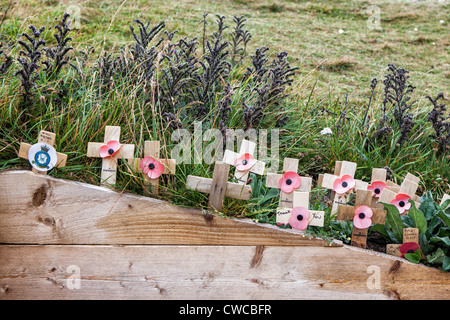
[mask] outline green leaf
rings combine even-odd
[[[399,243],[402,243],[403,235],[403,230],[404,226],[402,221],[398,210],[396,206],[391,204],[383,203],[384,209],[387,211],[386,216],[386,225],[388,228],[392,233]]]
[[[409,217],[414,221],[415,225],[415,227],[419,229],[419,233],[421,234],[425,234],[427,230],[427,223],[426,219],[424,215],[420,210],[416,208],[415,203],[414,201],[410,199],[409,202],[411,203],[411,207],[409,210]]]
[[[446,256],[445,255],[443,265],[442,267],[444,271],[450,271],[450,257]]]
[[[421,253],[420,249],[418,249],[413,252],[415,253],[406,253],[404,256],[406,259],[413,263],[419,264],[418,263],[420,262],[421,258]]]
[[[421,199],[422,199],[422,202],[419,208],[422,211],[426,218],[428,220],[432,219],[433,216],[435,216],[436,207],[431,194],[430,192],[426,192]]]
[[[447,237],[431,237],[429,242],[433,244],[437,244],[437,243],[441,242],[447,246],[450,246],[450,239],[447,235]]]
[[[450,227],[450,215],[447,213],[442,209],[440,209],[439,211],[438,209],[437,216],[443,220],[447,227]]]
[[[440,264],[444,263],[444,260],[445,256],[444,251],[440,248],[438,248],[435,252],[431,254],[426,256],[429,263],[436,264]]]

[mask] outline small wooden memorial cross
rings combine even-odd
[[[354,207],[346,205],[338,205],[337,220],[341,220],[348,221],[353,220],[353,224],[351,245],[362,248],[366,248],[368,229],[372,223],[377,224],[385,224],[386,218],[386,211],[378,208],[374,208],[370,207],[372,203],[372,191],[368,190],[357,190],[356,195],[355,205]]]
[[[314,226],[323,227],[324,223],[324,211],[319,211],[309,210],[309,202],[310,192],[305,192],[293,191],[293,203],[292,208],[277,208],[277,224],[289,224],[293,228],[299,230],[305,230],[309,225]]]
[[[417,244],[417,248],[419,248],[419,229],[417,228],[404,228],[403,231],[403,244],[409,243],[413,243]],[[401,252],[401,250],[400,250],[402,246],[401,244],[387,244],[386,249],[386,253],[392,255],[400,257],[406,253],[413,253],[411,252]]]
[[[222,211],[224,198],[227,197],[244,200],[249,200],[251,195],[252,190],[250,186],[243,184],[228,182],[228,178],[230,167],[230,165],[222,162],[216,161],[212,179],[188,175],[186,183],[186,189],[195,190],[200,192],[209,194],[208,209],[218,211],[218,212]]]
[[[241,144],[239,153],[236,153],[230,150],[225,150],[224,156],[222,162],[223,162],[236,167],[235,173],[238,183],[245,184],[247,183],[249,174],[251,172],[260,175],[264,175],[265,163],[254,158],[254,154],[256,147],[256,143],[252,142],[248,140],[244,139]]]
[[[20,145],[19,153],[19,157],[22,158],[27,159],[30,163],[32,167],[32,171],[36,173],[46,174],[50,170],[55,167],[65,167],[67,159],[67,155],[62,153],[56,152],[53,146],[55,142],[56,135],[54,133],[42,130],[41,130],[38,137],[38,141],[36,144],[32,145],[22,142]]]
[[[399,210],[399,213],[403,215],[404,214],[408,213],[410,205],[408,202],[409,199],[413,199],[416,203],[417,208],[421,205],[418,201],[418,197],[416,194],[420,180],[419,178],[409,173],[408,173],[399,188],[395,188],[389,187],[383,190],[379,198],[379,202],[395,204]]]
[[[331,198],[333,202],[331,213],[332,215],[336,213],[340,204],[346,204],[349,200],[350,194],[356,190],[367,190],[368,185],[369,184],[360,180],[354,179],[357,167],[357,163],[346,161],[336,161],[334,172],[334,174],[327,174],[319,175],[318,185],[324,188],[331,189]]]
[[[160,141],[144,141],[144,158],[140,159],[140,158],[129,159],[128,161],[131,168],[136,171],[143,173],[145,178],[145,185],[150,186],[150,194],[157,195],[159,192],[159,179],[162,174],[175,174],[176,168],[176,159],[160,159]]]
[[[90,142],[88,143],[87,154],[88,157],[102,157],[101,183],[107,185],[114,185],[116,181],[117,169],[117,162],[119,158],[128,159],[132,159],[134,156],[134,152],[135,146],[132,144],[120,144],[120,134],[121,128],[118,126],[106,126],[104,138],[104,143]]]
[[[280,190],[279,207],[291,209],[294,208],[294,192],[310,192],[312,184],[312,178],[308,177],[302,177],[297,174],[299,163],[299,159],[285,158],[284,161],[282,174],[272,173],[267,173],[266,178],[266,187],[271,188],[279,188]],[[289,216],[277,214],[277,224],[286,224]]]

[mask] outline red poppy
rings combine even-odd
[[[406,213],[411,207],[411,203],[408,202],[409,199],[411,199],[411,197],[405,194],[397,194],[395,198],[390,202],[390,204],[394,204],[397,208],[398,209],[400,214],[402,215]]]
[[[333,186],[333,191],[334,191],[338,194],[343,194],[347,192],[355,187],[356,183],[352,176],[348,175],[345,175],[335,180]]]
[[[294,190],[299,188],[301,184],[301,179],[299,175],[296,172],[292,171],[287,171],[279,181],[279,187],[283,192],[288,193],[292,193]]]
[[[363,205],[358,207],[355,211],[355,215],[353,221],[354,226],[359,229],[366,229],[370,227],[372,223],[371,217],[373,216],[373,210],[369,207],[365,205]]]
[[[103,158],[111,157],[115,155],[119,150],[121,148],[121,144],[118,141],[112,140],[110,141],[109,141],[104,145],[100,147],[100,156]]]
[[[387,184],[385,182],[381,181],[373,181],[366,189],[372,191],[372,195],[375,197],[379,198],[383,189],[387,188]]]
[[[159,161],[152,157],[148,156],[141,160],[141,169],[145,175],[146,174],[151,179],[156,179],[160,177],[164,171],[165,168],[163,164]]]
[[[236,166],[236,170],[243,172],[250,170],[256,163],[257,162],[255,158],[250,154],[248,153],[243,154],[243,155],[236,159],[235,166]]]
[[[406,253],[413,253],[418,249],[421,247],[416,243],[414,242],[406,242],[401,245],[399,250],[402,255],[401,254],[402,259]]]
[[[289,225],[293,228],[299,230],[305,230],[307,227],[309,223],[309,212],[306,208],[300,207],[294,207],[291,212],[291,216],[289,220]]]

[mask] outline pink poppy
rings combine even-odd
[[[112,140],[110,141],[109,141],[104,145],[100,147],[100,156],[103,158],[111,157],[115,155],[119,150],[121,148],[121,144],[118,141]]]
[[[247,153],[245,153],[237,159],[236,160],[235,165],[237,170],[241,172],[244,172],[250,170],[256,163],[257,162],[251,154]]]
[[[408,200],[412,198],[405,194],[397,194],[396,196],[390,203],[395,205],[399,211],[400,214],[402,215],[411,208],[411,203],[408,202]]]
[[[291,171],[287,171],[279,181],[279,187],[283,192],[288,193],[292,193],[294,190],[299,188],[301,184],[301,179],[299,175],[295,172]]]
[[[307,227],[309,223],[309,212],[306,208],[302,207],[294,207],[291,212],[291,216],[289,220],[289,225],[293,228],[299,230],[305,230]]]
[[[384,189],[388,186],[387,185],[385,182],[381,181],[373,181],[366,189],[372,191],[372,195],[375,197],[379,198],[383,189]]]
[[[150,156],[147,156],[141,160],[141,169],[145,175],[146,174],[151,179],[156,179],[160,177],[164,171],[165,167],[164,166],[161,162]]]
[[[349,175],[345,175],[340,178],[336,179],[333,185],[333,189],[336,193],[341,194],[343,194],[354,188],[356,184],[355,180]]]
[[[413,253],[418,249],[420,248],[418,244],[414,242],[406,242],[401,245],[399,250],[402,255],[401,254],[402,259],[406,253]]]
[[[371,217],[373,216],[373,212],[371,208],[365,205],[362,205],[355,209],[355,215],[353,221],[354,226],[359,229],[365,229],[370,227],[372,223],[372,221]]]

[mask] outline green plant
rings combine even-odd
[[[420,207],[416,208],[414,201],[410,200],[411,206],[409,214],[401,216],[394,205],[383,203],[385,210],[387,210],[386,225],[379,225],[372,227],[372,231],[376,231],[382,234],[389,243],[402,243],[403,228],[418,228],[419,232],[419,244],[422,252],[425,256],[425,263],[431,266],[438,267],[445,271],[450,271],[450,200],[445,201],[441,206],[434,202],[431,192],[426,192],[421,199]],[[417,263],[420,261],[420,252],[405,254],[405,258],[412,262]]]

